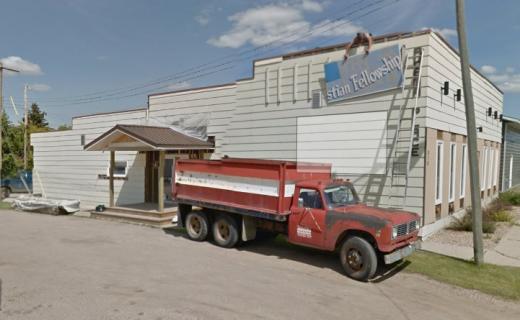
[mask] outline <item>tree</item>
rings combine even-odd
[[[46,128],[50,127],[48,122],[45,118],[47,114],[46,113],[46,112],[41,111],[37,103],[33,103],[30,108],[29,112],[28,113],[28,118],[29,124],[31,127],[40,128]]]
[[[58,131],[61,131],[72,130],[72,125],[65,124],[61,124],[61,126],[60,124],[56,130]]]

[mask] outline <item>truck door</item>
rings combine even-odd
[[[292,213],[289,219],[289,241],[297,244],[301,244],[321,248],[324,242],[325,222],[325,218],[326,212],[320,191],[316,189],[302,188],[298,192],[298,202],[293,204]]]

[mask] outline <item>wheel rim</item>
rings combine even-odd
[[[220,221],[217,224],[217,228],[219,237],[223,240],[226,241],[229,239],[230,234],[230,230],[228,224],[224,222]]]
[[[189,228],[190,227],[192,233],[198,235],[200,234],[202,227],[201,221],[200,221],[199,217],[195,217],[197,216],[190,218]]]
[[[358,250],[354,249],[350,249],[347,253],[346,257],[347,263],[349,267],[356,271],[358,271],[362,269],[363,265],[363,258],[361,254]]]

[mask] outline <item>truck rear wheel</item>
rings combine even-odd
[[[377,255],[372,245],[366,240],[360,237],[353,236],[346,239],[343,243],[340,249],[340,262],[346,274],[351,278],[362,281],[367,281],[374,276],[377,268]]]
[[[239,239],[239,229],[237,223],[235,219],[229,215],[225,214],[220,214],[215,220],[213,224],[213,237],[215,241],[219,246],[227,248],[232,248],[238,243]]]
[[[191,240],[198,241],[205,241],[208,235],[209,225],[207,216],[201,211],[193,211],[188,214],[186,218],[185,225],[188,236]]]

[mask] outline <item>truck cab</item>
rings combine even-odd
[[[410,254],[418,245],[417,239],[420,223],[419,215],[409,212],[368,206],[360,201],[359,197],[352,183],[347,180],[332,180],[328,181],[301,181],[296,185],[293,197],[288,227],[288,240],[292,243],[329,251],[339,250],[342,265],[346,272],[354,278],[365,279],[372,277],[377,266],[378,257],[382,257],[386,265],[395,262]]]

